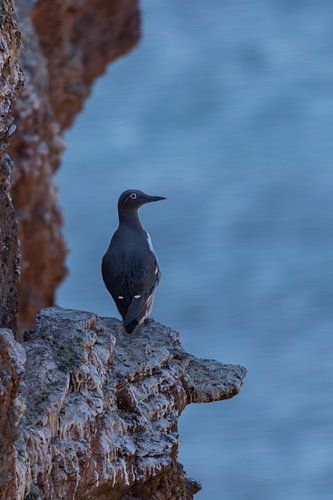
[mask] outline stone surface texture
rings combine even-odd
[[[12,103],[18,95],[23,83],[23,76],[18,61],[18,52],[20,45],[20,34],[17,28],[11,0],[2,0],[0,4],[0,327],[16,328],[17,296],[18,265],[19,251],[17,239],[17,222],[10,192],[10,178],[12,167],[12,162],[5,152],[8,140],[14,130],[12,111]]]
[[[0,498],[31,499],[190,499],[198,488],[197,484],[186,479],[182,466],[177,462],[178,440],[177,424],[179,415],[187,404],[214,401],[230,398],[239,392],[245,373],[244,368],[211,360],[199,359],[183,351],[178,332],[153,321],[137,330],[133,335],[124,334],[121,322],[111,318],[98,318],[95,314],[52,307],[41,311],[32,330],[26,333],[23,344],[16,343],[8,330],[0,330],[0,340],[4,354],[0,359],[0,369],[6,364],[8,374],[1,392],[1,403],[8,406],[13,415],[12,420],[16,425],[16,435],[10,437],[12,445],[5,466],[10,466],[11,475],[0,474]],[[12,401],[5,395],[12,394]]]
[[[19,325],[21,331],[30,326],[38,310],[53,303],[55,290],[65,275],[66,246],[61,234],[62,216],[58,205],[53,177],[59,165],[64,148],[62,133],[73,121],[90,92],[93,81],[103,73],[108,63],[129,51],[138,41],[140,34],[140,19],[137,0],[16,0],[23,41],[22,62],[26,80],[25,87],[15,105],[15,118],[17,129],[11,142],[9,151],[14,161],[14,169],[12,175],[12,195],[20,223],[19,230],[22,257],[19,296]]]
[[[17,452],[16,447],[18,434],[17,429],[18,423],[25,406],[21,404],[18,392],[21,377],[24,371],[25,355],[25,351],[23,347],[15,341],[11,329],[0,329],[0,430],[0,496],[1,500],[10,500],[18,498],[20,487],[20,472],[17,466]]]

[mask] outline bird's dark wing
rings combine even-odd
[[[140,257],[133,258],[129,267],[127,277],[127,283],[129,291],[133,296],[138,295],[143,295],[158,285],[160,277],[160,270],[155,256],[152,252],[144,256],[144,258]]]
[[[138,324],[150,313],[153,291],[158,284],[160,279],[160,272],[155,255],[151,253],[147,254],[127,257],[126,255],[114,252],[111,247],[104,257],[102,263],[102,272],[104,283],[112,296],[121,315],[126,325],[134,321]]]
[[[144,260],[139,259],[132,262],[131,271],[128,276],[128,287],[133,298],[131,303],[126,313],[124,320],[125,326],[128,325],[134,321],[138,324],[150,314],[152,307],[153,293],[155,288],[158,284],[160,279],[160,272],[158,264],[154,254],[151,253],[147,258],[147,254]]]
[[[113,252],[111,247],[103,258],[102,263],[102,276],[106,287],[112,296],[121,315],[124,318],[129,307],[132,301],[133,297],[128,287],[127,281],[126,270],[128,267],[128,262],[123,257],[123,256]]]
[[[150,291],[148,291],[139,297],[138,296],[134,297],[131,304],[126,313],[124,320],[125,327],[135,321],[138,324],[150,314],[152,305],[153,295],[153,289]]]
[[[127,312],[132,300],[130,294],[125,294],[119,297],[123,297],[125,298],[120,298],[116,295],[112,295],[114,301],[117,307],[117,308],[123,319],[125,318]]]

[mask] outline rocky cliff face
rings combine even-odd
[[[178,333],[153,321],[131,335],[124,334],[121,323],[115,319],[99,318],[92,313],[50,308],[41,311],[33,328],[27,332],[21,345],[14,339],[17,305],[19,247],[16,218],[11,198],[11,181],[20,227],[19,232],[22,242],[22,276],[20,288],[20,327],[28,324],[43,305],[52,303],[54,290],[64,274],[65,246],[60,233],[61,219],[52,178],[63,149],[61,134],[79,110],[94,78],[102,72],[106,63],[130,48],[138,38],[138,12],[135,0],[37,0],[16,0],[20,10],[20,26],[24,35],[23,60],[27,82],[14,109],[18,128],[10,149],[15,161],[15,169],[5,151],[8,139],[13,132],[12,105],[22,87],[23,77],[17,61],[20,38],[10,0],[0,2],[0,487],[0,500],[124,499],[191,499],[198,487],[197,483],[188,480],[177,457],[179,443],[177,430],[178,418],[186,404],[227,399],[239,392],[245,372],[244,368],[196,358],[182,350]]]
[[[10,190],[10,178],[12,167],[12,163],[9,157],[5,155],[8,140],[14,129],[12,113],[12,104],[21,89],[23,81],[23,76],[17,61],[20,44],[20,34],[17,28],[11,0],[3,0],[0,4],[0,326],[16,329],[17,295],[18,265],[19,252],[17,238],[17,224],[15,212],[13,208]]]
[[[213,401],[230,398],[239,392],[246,370],[241,367],[197,358],[183,351],[178,332],[153,321],[130,335],[124,334],[121,322],[110,318],[102,319],[91,313],[67,310],[55,307],[40,311],[34,329],[27,333],[22,345],[16,343],[8,330],[0,330],[1,349],[0,370],[7,373],[6,382],[2,389],[2,401],[16,426],[16,433],[10,432],[2,437],[2,458],[6,457],[0,476],[0,498],[31,499],[115,499],[119,498],[156,499],[190,499],[196,489],[196,483],[187,481],[181,465],[177,462],[178,442],[177,424],[179,415],[187,404]]]
[[[25,87],[15,105],[15,118],[17,130],[11,142],[10,151],[15,166],[12,176],[12,195],[20,222],[19,229],[22,256],[19,295],[19,323],[21,331],[31,325],[37,311],[46,306],[53,304],[55,289],[65,274],[66,246],[61,235],[62,217],[58,206],[53,176],[59,165],[63,148],[62,133],[73,121],[90,92],[92,83],[105,69],[108,63],[128,51],[138,42],[140,25],[137,0],[38,0],[34,2],[27,0],[16,0],[24,47],[22,60],[26,81]]]

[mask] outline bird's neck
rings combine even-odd
[[[142,231],[143,231],[143,228],[140,221],[137,209],[125,209],[127,210],[118,209],[119,221],[119,225],[125,225],[135,230]]]

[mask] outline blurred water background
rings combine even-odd
[[[245,365],[249,371],[242,393],[231,401],[188,407],[181,418],[180,432],[182,443],[180,457],[189,475],[202,482],[203,489],[197,498],[212,500],[321,500],[333,498],[332,450],[333,324],[332,256],[333,234],[333,140],[333,4],[328,0],[253,0],[194,2],[142,0],[144,38],[138,48],[128,56],[111,65],[106,75],[98,81],[85,109],[66,138],[68,147],[57,181],[65,217],[65,236],[71,251],[68,258],[69,275],[58,291],[58,305],[94,311],[101,315],[116,315],[115,308],[100,279],[100,259],[117,224],[116,202],[120,191],[132,187],[169,198],[166,202],[142,208],[141,217],[152,238],[164,273],[155,301],[154,318],[179,330],[186,349],[197,355]]]

